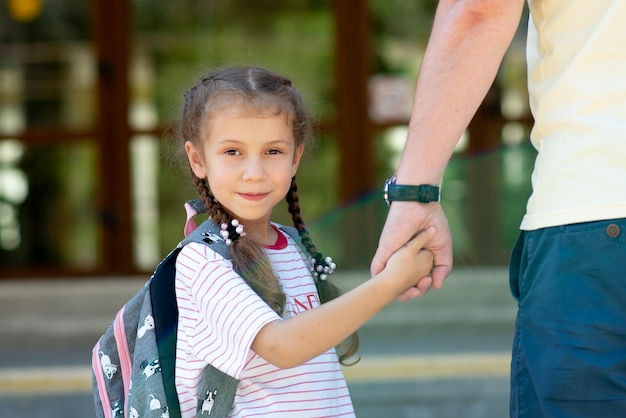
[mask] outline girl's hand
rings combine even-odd
[[[436,233],[424,248],[432,252],[434,256],[434,268],[428,277],[418,283],[417,287],[408,289],[398,300],[407,300],[421,295],[431,287],[439,290],[452,268],[452,239],[447,220],[440,204],[424,204],[413,202],[393,202],[390,209],[380,238],[379,245],[371,265],[371,274],[375,275],[383,270],[390,256],[409,238],[412,231],[420,230],[433,225],[436,229]]]
[[[390,257],[380,275],[386,279],[393,286],[397,296],[402,295],[408,288],[417,289],[412,292],[412,297],[420,296],[428,291],[432,283],[430,276],[433,266],[433,255],[431,251],[424,249],[430,240],[435,236],[436,228],[431,226],[414,237]]]

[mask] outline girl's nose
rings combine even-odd
[[[243,179],[249,181],[255,181],[263,179],[265,176],[265,170],[262,162],[257,159],[249,159],[246,163],[243,175]]]

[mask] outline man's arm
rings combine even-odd
[[[397,170],[397,184],[440,184],[447,164],[457,144],[494,80],[503,57],[517,29],[525,0],[439,0],[431,35],[418,77],[410,123],[407,142]],[[447,220],[439,204],[395,202],[391,206],[371,268],[372,274],[379,272],[384,266],[389,256],[409,239],[409,231],[419,230],[430,224],[437,228],[437,234],[426,247],[433,252],[435,268],[432,273],[433,287],[440,288],[452,267],[452,241]],[[400,299],[408,299],[421,292],[410,288]]]

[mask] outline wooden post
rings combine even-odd
[[[341,204],[348,204],[354,202],[371,191],[375,177],[372,146],[373,131],[368,112],[368,92],[367,88],[372,66],[370,38],[370,19],[368,2],[360,0],[334,0],[334,7],[336,34],[336,73],[335,100],[337,107],[336,128],[339,142],[340,158],[338,178]],[[344,219],[344,263],[348,262],[348,267],[355,267],[359,262],[372,256],[378,241],[378,231],[374,230],[374,215],[368,205],[364,205]]]
[[[99,188],[101,192],[99,204],[102,232],[102,256],[103,268],[109,273],[130,273],[134,271],[131,240],[132,234],[132,225],[130,219],[130,176],[128,106],[128,82],[127,78],[129,55],[130,2],[126,0],[93,0],[94,38],[97,55],[99,83],[97,140],[100,169]]]
[[[341,178],[340,195],[341,201],[345,203],[357,198],[370,190],[374,176],[371,143],[372,131],[368,115],[368,102],[367,85],[371,72],[371,57],[368,3],[360,0],[335,0],[336,36],[336,77],[335,98],[338,110],[337,121],[337,130],[339,135],[341,156],[340,174]]]

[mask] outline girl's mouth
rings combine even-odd
[[[240,196],[245,199],[247,200],[254,201],[259,201],[265,198],[268,194],[268,193],[249,194],[247,193],[240,193]]]

